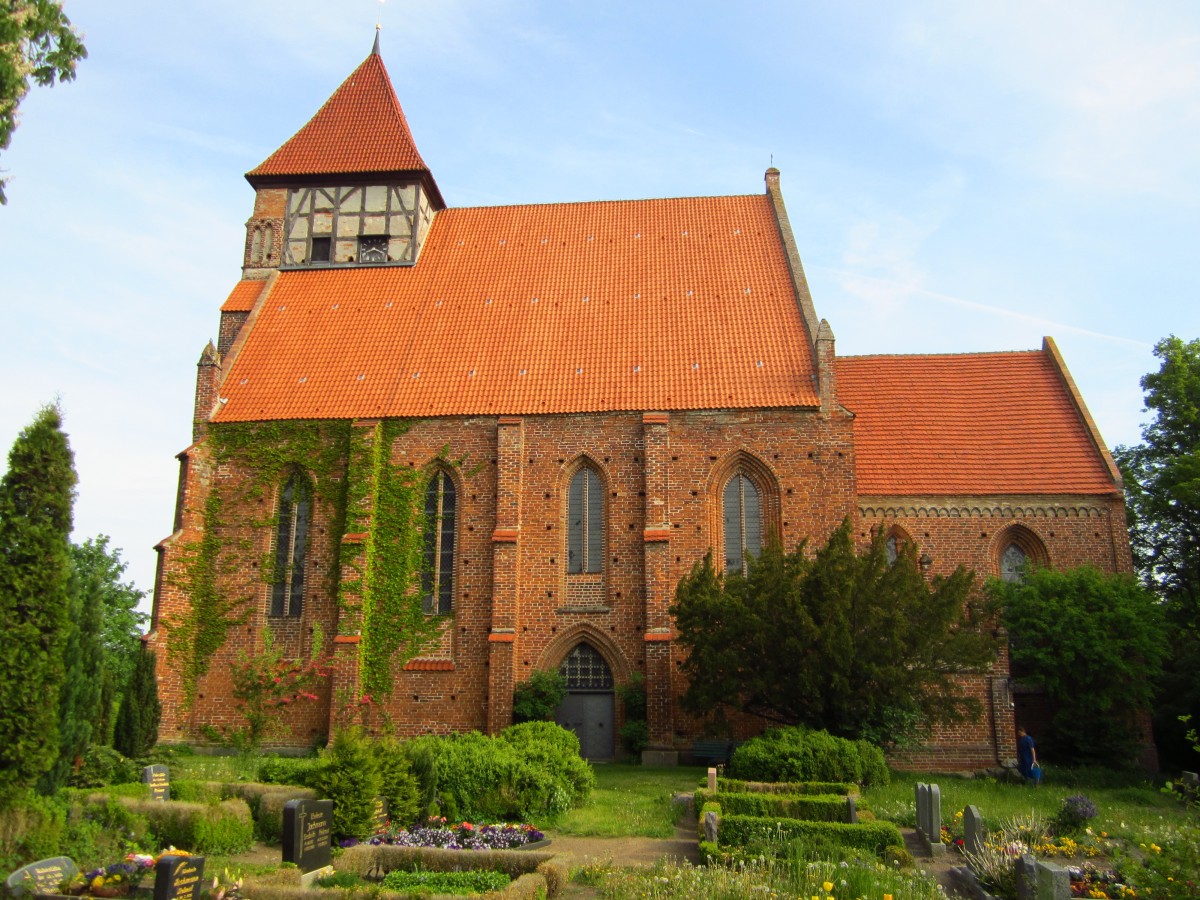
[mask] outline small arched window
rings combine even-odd
[[[274,232],[273,225],[269,223],[265,225],[263,232],[262,262],[269,263],[272,257],[273,252]]]
[[[456,509],[456,495],[454,482],[445,471],[438,470],[427,486],[425,502],[426,520],[424,566],[422,577],[423,608],[425,613],[443,615],[452,612],[454,591],[454,564]]]
[[[305,574],[305,559],[311,512],[311,491],[306,478],[294,472],[285,484],[280,495],[276,533],[275,578],[272,589],[270,615],[280,617],[300,617],[302,610]]]
[[[604,551],[604,499],[600,479],[595,470],[585,464],[571,478],[568,491],[567,574],[598,573],[602,571]]]
[[[1000,561],[1000,576],[1003,581],[1013,583],[1019,583],[1023,581],[1029,562],[1029,557],[1023,548],[1014,542],[1009,544],[1003,551]]]
[[[749,559],[760,555],[762,543],[762,506],[760,493],[753,481],[743,474],[737,472],[726,484],[722,499],[723,533],[726,573],[747,573]]]
[[[254,226],[251,235],[250,264],[259,264],[262,260],[262,232],[260,228]]]

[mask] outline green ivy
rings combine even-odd
[[[263,584],[277,581],[275,554],[269,548],[253,559],[255,545],[271,547],[272,540],[231,539],[235,524],[222,516],[227,505],[243,511],[260,502],[269,510],[260,517],[236,524],[273,534],[278,524],[276,508],[268,499],[293,470],[311,475],[314,499],[331,512],[330,537],[336,549],[326,575],[326,592],[338,596],[340,634],[360,634],[359,659],[362,691],[382,698],[390,694],[392,666],[413,658],[440,633],[444,619],[423,614],[420,590],[424,540],[423,470],[391,465],[390,449],[409,426],[406,420],[385,420],[370,428],[356,427],[342,419],[210,424],[205,444],[211,449],[214,483],[224,469],[235,469],[242,476],[235,485],[211,489],[204,505],[202,538],[181,547],[182,573],[174,582],[191,600],[188,611],[165,623],[168,648],[183,681],[185,706],[190,708],[213,654],[223,645],[231,628],[249,621],[254,595],[228,596],[225,575],[247,571],[255,561]],[[342,541],[350,533],[365,534],[362,544]],[[360,551],[366,566],[358,565]]]

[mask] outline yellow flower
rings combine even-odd
[[[828,881],[824,881],[822,885],[824,891],[828,892],[827,893],[832,891],[834,886],[832,882]]]
[[[893,895],[889,893],[885,893],[883,896],[883,900],[893,900]]]
[[[92,889],[101,889],[104,885],[104,879],[102,875],[98,875],[92,879],[91,884]]]

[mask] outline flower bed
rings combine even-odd
[[[519,849],[545,840],[545,835],[533,826],[526,824],[475,824],[468,822],[448,824],[444,818],[437,817],[430,819],[425,827],[403,828],[389,825],[363,843],[375,846],[384,845],[423,848],[435,848],[457,850],[476,850]],[[343,842],[344,847],[354,846],[358,841]]]

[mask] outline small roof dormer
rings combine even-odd
[[[432,219],[446,205],[429,168],[420,155],[382,59],[377,35],[373,50],[301,129],[245,177],[257,191],[256,216],[248,225],[257,234],[268,228],[279,233],[276,258],[280,269],[292,268],[415,264]],[[269,252],[256,254],[253,236],[247,240],[247,266],[269,259]],[[258,221],[260,210],[274,212],[275,222]],[[281,202],[263,203],[265,194]]]

